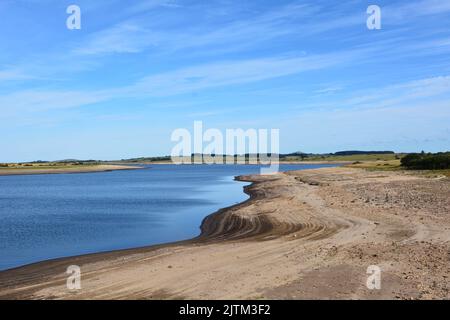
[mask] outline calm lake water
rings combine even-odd
[[[32,175],[16,176],[0,176],[0,270],[48,259],[118,249],[123,249],[192,238],[199,234],[199,227],[203,218],[219,209],[242,201],[248,198],[242,190],[245,183],[233,181],[234,176],[246,174],[259,173],[260,166],[254,165],[182,165],[154,165],[141,170],[134,170],[79,174]],[[280,171],[316,168],[330,165],[280,165]]]

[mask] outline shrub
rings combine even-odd
[[[401,165],[408,169],[427,170],[450,169],[450,152],[446,153],[438,153],[434,154],[428,153],[419,153],[421,154],[415,153],[409,154],[401,159]]]

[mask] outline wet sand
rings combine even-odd
[[[193,240],[163,245],[53,260],[6,271],[0,272],[0,298],[7,299],[287,299],[449,299],[450,285],[450,180],[446,178],[426,178],[400,172],[380,172],[341,167],[298,171],[262,176],[242,176],[240,180],[254,182],[244,190],[250,195],[250,199],[233,207],[223,209],[205,218],[201,227],[201,235]],[[82,290],[67,290],[65,270],[70,265],[80,265]],[[369,290],[366,285],[367,267],[374,264],[381,268],[381,290]]]

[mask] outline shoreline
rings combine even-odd
[[[251,184],[243,187],[243,192],[250,197],[243,201],[227,207],[221,208],[214,212],[209,214],[203,218],[199,227],[200,231],[199,235],[189,239],[151,245],[146,245],[138,247],[97,252],[78,255],[54,258],[38,261],[15,267],[9,268],[4,270],[0,270],[0,275],[3,273],[45,264],[50,264],[65,260],[74,259],[78,260],[89,257],[104,255],[118,254],[136,252],[143,250],[151,250],[178,245],[189,244],[200,244],[217,240],[214,232],[218,218],[226,214],[229,210],[243,206],[250,203],[252,201],[256,200],[256,194],[251,191],[251,187],[259,182],[253,182],[249,176],[241,175],[243,176],[235,176],[233,180],[241,182],[250,182]]]
[[[362,188],[363,198],[357,201],[341,191],[352,192],[361,184],[369,182],[381,187],[392,184],[398,189],[399,184],[410,190],[412,184],[436,187],[433,191],[440,190],[445,198],[449,180],[428,179],[392,172],[367,172],[361,169],[339,168],[323,168],[318,169],[296,171],[264,176],[256,175],[236,177],[240,181],[252,182],[243,189],[250,197],[243,202],[217,211],[204,218],[201,225],[201,234],[196,238],[172,243],[48,260],[0,272],[0,299],[115,299],[156,299],[179,298],[193,299],[252,298],[354,298],[392,298],[421,297],[427,294],[436,298],[441,297],[446,288],[431,289],[431,284],[449,272],[446,260],[440,261],[439,256],[448,249],[450,224],[448,217],[435,216],[437,212],[445,212],[448,204],[439,197],[431,208],[425,207],[431,203],[423,203],[424,208],[433,212],[433,216],[421,215],[411,221],[410,209],[400,214],[399,208],[393,211],[386,208],[368,207]],[[368,292],[363,282],[355,284],[355,280],[367,277],[363,266],[376,263],[382,264],[389,282],[382,292]],[[444,265],[430,275],[411,281],[402,281],[401,274],[410,272],[411,258],[416,262],[428,256],[431,261],[420,261],[427,266],[430,262]],[[66,267],[73,264],[81,266],[83,290],[71,292],[65,288]],[[334,288],[336,292],[326,289],[322,292],[315,290],[324,280],[328,278],[326,286]],[[391,257],[379,258],[387,253],[394,253],[400,262]],[[333,201],[337,195],[342,196],[340,206]],[[427,290],[413,288],[420,282]],[[383,246],[374,251],[374,245],[378,243]],[[384,204],[384,190],[379,202]],[[415,248],[406,251],[404,245]],[[117,281],[120,285],[109,287]],[[378,191],[371,190],[373,197]]]
[[[4,169],[0,168],[0,176],[7,176],[28,175],[51,174],[68,174],[87,173],[108,172],[122,170],[130,170],[143,169],[142,167],[127,165],[95,165],[91,166],[87,166],[83,168],[82,166],[78,167],[62,168],[47,168],[43,169],[35,168],[16,168]]]
[[[234,181],[245,182],[251,183],[247,186],[243,186],[243,192],[249,196],[247,199],[233,205],[221,208],[209,214],[202,218],[199,226],[200,234],[192,238],[167,242],[120,249],[117,249],[72,255],[57,257],[28,263],[1,270],[0,273],[22,268],[37,264],[51,262],[57,260],[67,259],[85,256],[91,256],[93,255],[143,249],[150,249],[154,247],[169,246],[173,244],[194,243],[202,243],[208,241],[212,241],[212,231],[203,225],[206,224],[215,225],[211,222],[215,219],[215,215],[223,214],[232,208],[239,207],[254,199],[256,195],[251,192],[251,187],[258,183],[252,181],[251,176],[257,176],[260,174],[256,174],[252,175],[241,175],[232,177]],[[139,167],[128,164],[120,166],[112,164],[103,165],[108,170],[84,171],[70,172],[34,173],[37,174],[48,174],[91,173],[121,170],[127,170],[146,169],[143,167]],[[172,163],[157,163],[164,165],[172,165]],[[29,175],[26,173],[18,173],[15,175]],[[29,169],[33,171],[37,169]],[[0,172],[0,178],[2,175]]]

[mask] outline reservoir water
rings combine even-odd
[[[0,176],[0,271],[39,261],[61,257],[104,251],[137,247],[192,238],[199,234],[199,227],[203,218],[221,208],[235,204],[249,198],[243,191],[243,187],[246,183],[234,181],[234,176],[259,173],[260,165],[155,165],[145,167],[141,170],[133,170],[78,174],[55,174],[12,176]],[[307,169],[331,165],[292,165],[280,165],[280,171]]]

